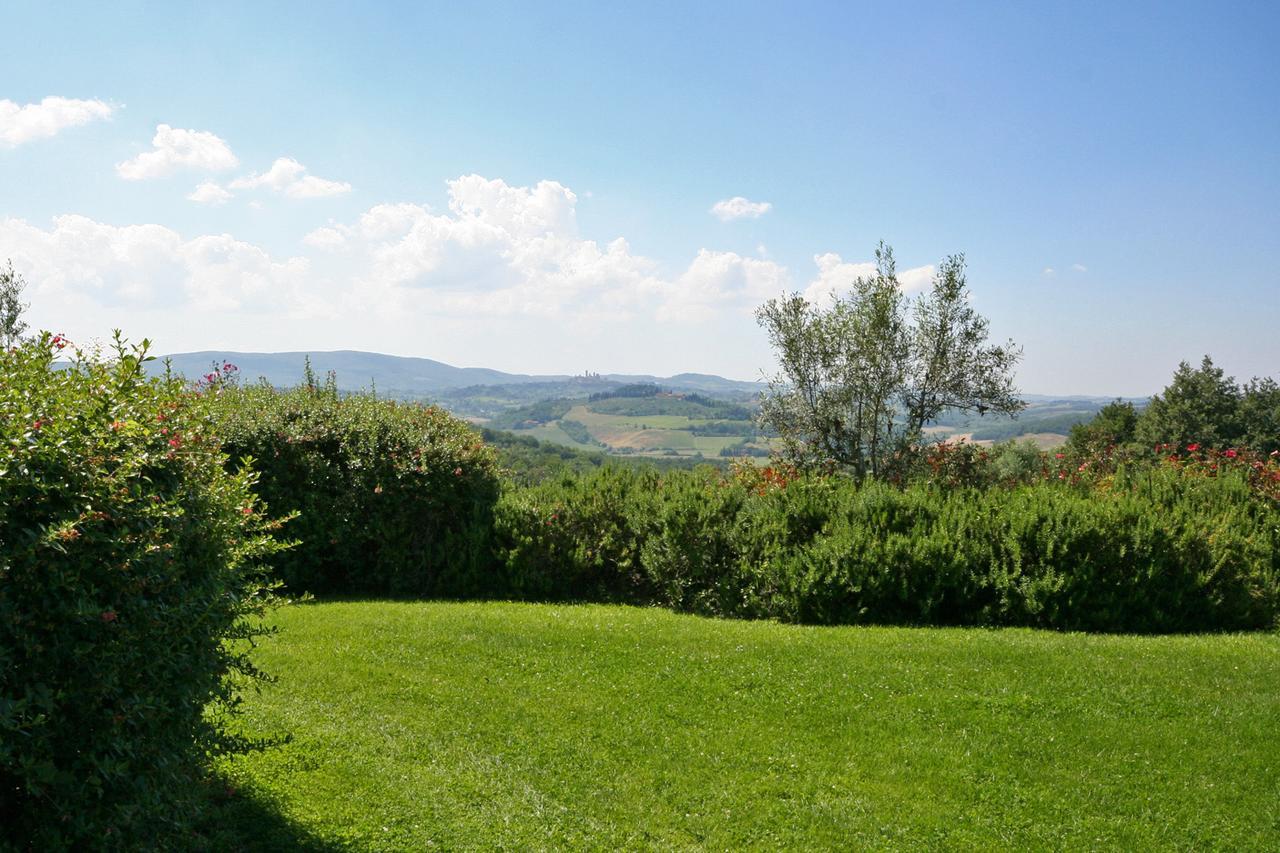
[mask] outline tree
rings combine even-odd
[[[781,436],[784,458],[803,468],[832,465],[850,470],[857,477],[878,475],[894,452],[921,439],[923,428],[945,410],[1016,413],[1024,407],[1013,386],[1012,371],[1022,353],[1015,345],[987,346],[987,322],[970,307],[962,256],[949,257],[941,266],[927,295],[909,301],[897,280],[892,250],[882,243],[876,251],[876,274],[853,282],[851,290],[825,309],[794,293],[770,301],[757,310],[757,321],[766,329],[781,366],[761,401],[760,422]]]
[[[1110,447],[1122,446],[1133,442],[1139,414],[1132,403],[1118,399],[1102,407],[1090,421],[1072,426],[1067,443],[1069,449],[1081,456],[1088,456]]]
[[[7,261],[5,267],[0,269],[0,347],[7,350],[17,344],[28,327],[22,319],[22,314],[29,305],[20,300],[26,285],[25,279],[13,269],[12,261]]]
[[[1170,383],[1161,394],[1154,396],[1138,420],[1136,433],[1139,441],[1149,445],[1168,443],[1180,446],[1198,444],[1207,448],[1224,448],[1236,445],[1243,437],[1239,416],[1242,393],[1232,377],[1227,377],[1222,369],[1215,366],[1209,356],[1205,355],[1199,368],[1192,368],[1188,362],[1181,362]]]
[[[1240,424],[1243,432],[1242,444],[1254,450],[1269,453],[1280,449],[1280,385],[1272,378],[1255,378],[1243,388],[1239,411]]]

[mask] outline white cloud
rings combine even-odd
[[[114,111],[113,106],[100,100],[73,99],[56,96],[47,96],[39,102],[20,105],[10,100],[0,99],[0,145],[12,147],[36,140],[51,137],[66,128],[83,125],[93,121],[110,118]]]
[[[1072,271],[1083,273],[1088,271],[1087,267],[1084,264],[1076,263],[1072,265]]]
[[[350,192],[352,188],[349,183],[329,180],[305,174],[306,167],[293,158],[282,157],[275,160],[270,168],[265,173],[257,173],[232,180],[230,188],[250,190],[265,187],[293,198],[315,198],[336,196]]]
[[[1046,267],[1042,273],[1045,276],[1051,276],[1055,275],[1056,271],[1053,267]]]
[[[876,272],[875,262],[845,262],[837,252],[813,256],[818,270],[818,275],[807,284],[804,295],[809,301],[824,304],[836,296],[849,291],[856,279],[874,276]],[[903,293],[917,292],[927,287],[932,280],[936,269],[932,264],[897,271],[899,286]]]
[[[785,268],[771,260],[740,256],[732,252],[718,252],[702,248],[684,273],[666,288],[666,297],[657,309],[657,319],[687,322],[698,322],[706,320],[723,310],[750,309],[770,298],[781,295],[790,288],[790,276]]]
[[[448,202],[442,210],[410,203],[376,205],[348,222],[328,222],[305,235],[299,256],[283,258],[225,233],[188,237],[159,224],[116,226],[65,215],[42,228],[17,219],[0,220],[0,257],[10,255],[32,285],[33,323],[49,323],[63,330],[90,329],[101,335],[114,324],[136,332],[167,335],[169,351],[238,342],[241,348],[315,347],[325,343],[442,356],[446,350],[407,342],[451,337],[457,347],[474,346],[478,338],[528,359],[551,335],[578,342],[594,340],[606,355],[623,346],[711,346],[702,336],[682,330],[690,324],[743,323],[756,305],[797,287],[790,270],[771,258],[703,248],[685,263],[669,268],[636,252],[624,237],[594,241],[579,234],[575,192],[553,180],[522,187],[470,174],[447,182]],[[815,270],[805,292],[814,297],[839,291],[875,268],[828,253],[814,256]],[[286,188],[306,173],[287,165],[254,178],[256,186]],[[917,289],[932,276],[932,267],[918,267],[900,274],[904,290]]]
[[[203,204],[221,205],[234,196],[224,188],[212,181],[205,181],[198,185],[187,198],[192,201]]]
[[[352,188],[349,183],[324,179],[309,175],[304,177],[287,187],[285,191],[288,196],[295,198],[316,198],[336,196],[350,192]]]
[[[231,189],[255,189],[261,187],[266,187],[279,191],[283,190],[301,177],[305,170],[304,166],[292,158],[277,158],[268,171],[237,178],[230,183]]]
[[[278,262],[261,248],[226,235],[203,235],[187,241],[170,228],[155,224],[112,226],[76,214],[55,217],[51,228],[43,229],[20,219],[0,219],[0,241],[33,288],[33,302],[70,306],[104,306],[122,311],[185,307],[194,311],[266,311],[295,312],[304,306],[309,262],[301,256]]]
[[[711,207],[710,212],[715,216],[723,221],[729,221],[747,218],[753,219],[758,218],[771,210],[772,206],[770,202],[753,202],[741,196],[736,196],[732,198],[718,201]]]
[[[165,177],[182,168],[187,168],[208,171],[218,171],[234,168],[240,163],[225,141],[210,132],[175,128],[160,123],[152,140],[153,150],[145,152],[130,160],[117,164],[117,173],[126,180],[143,180]]]
[[[347,239],[343,229],[325,226],[314,230],[303,237],[303,243],[314,248],[330,251],[343,248]]]

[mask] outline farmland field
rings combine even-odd
[[[1085,635],[1015,630],[816,628],[711,620],[625,607],[364,602],[301,605],[277,613],[281,633],[257,649],[257,661],[280,680],[249,699],[244,725],[255,734],[293,733],[292,742],[223,764],[240,802],[271,811],[315,844],[352,849],[407,850],[442,848],[848,847],[1275,849],[1280,832],[1280,662],[1280,638],[1273,634],[1147,637]]]

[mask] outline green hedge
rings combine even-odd
[[[252,637],[271,595],[256,561],[273,550],[270,524],[251,491],[249,474],[230,474],[192,395],[173,382],[143,377],[143,349],[118,348],[112,360],[84,358],[60,366],[53,358],[66,342],[47,336],[0,355],[0,825],[9,844],[36,849],[133,849],[183,846],[184,830],[197,812],[204,759],[234,747],[217,725],[237,700],[231,677],[257,674],[232,639]]]
[[[1137,632],[1245,629],[1273,627],[1280,612],[1280,511],[1237,476],[1204,477],[1157,467],[1097,483],[1049,482],[983,489],[916,485],[905,488],[833,478],[746,482],[709,473],[606,471],[507,492],[495,513],[495,542],[502,575],[491,594],[563,599],[601,598],[659,604],[690,612],[819,623],[974,624]]]
[[[257,493],[277,511],[299,513],[286,529],[298,545],[272,559],[273,570],[289,589],[324,594],[423,595],[484,593],[489,588],[491,511],[499,490],[494,453],[468,425],[437,408],[377,399],[370,395],[340,396],[331,383],[323,387],[310,383],[285,392],[264,386],[232,387],[217,383],[205,399],[227,453],[234,461],[258,471]]]

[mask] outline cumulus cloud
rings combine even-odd
[[[9,255],[37,289],[31,300],[61,315],[76,312],[84,328],[152,322],[168,329],[199,328],[226,335],[252,324],[267,336],[291,318],[319,318],[296,325],[296,335],[357,335],[370,347],[387,336],[451,329],[453,334],[517,334],[544,341],[547,328],[586,335],[680,334],[675,327],[732,317],[744,318],[763,301],[797,288],[790,270],[762,252],[756,255],[702,248],[687,262],[668,267],[635,251],[625,238],[591,240],[580,233],[574,191],[554,180],[523,187],[473,174],[447,182],[447,205],[439,209],[412,203],[380,204],[347,221],[331,221],[305,235],[299,256],[283,258],[226,233],[187,237],[159,224],[114,226],[79,216],[62,216],[43,228],[18,219],[0,220],[0,257]],[[846,290],[856,277],[874,272],[874,266],[827,253],[814,256],[814,270],[803,291],[812,299]],[[287,163],[253,178],[254,185],[284,192],[306,172]],[[899,274],[904,290],[920,289],[931,278],[933,267],[918,267]],[[207,181],[193,192],[211,202],[229,189]],[[529,325],[531,316],[549,325]]]
[[[448,182],[449,211],[437,213],[417,204],[383,204],[371,208],[350,226],[331,226],[308,235],[309,244],[346,245],[359,260],[358,286],[380,301],[404,300],[408,291],[431,291],[420,300],[443,312],[553,316],[597,314],[623,316],[647,294],[659,290],[654,262],[634,254],[624,238],[602,244],[578,236],[574,193],[555,181],[543,181],[532,187],[513,186],[472,174]]]
[[[306,302],[305,287],[310,262],[300,257],[277,261],[261,248],[225,234],[184,239],[174,230],[155,224],[117,226],[101,223],[78,214],[55,217],[51,228],[42,228],[20,219],[0,219],[0,246],[12,247],[13,260],[34,288],[33,295],[46,304],[92,303],[115,308],[159,308],[185,306],[198,311],[296,311]]]
[[[824,304],[849,290],[856,279],[874,276],[876,272],[875,262],[845,262],[838,253],[826,253],[813,256],[818,274],[805,286],[804,295],[809,301]],[[932,280],[936,269],[932,264],[897,271],[899,286],[904,293],[917,292],[927,287]]]
[[[718,201],[710,208],[710,213],[723,221],[729,221],[741,219],[755,219],[760,217],[771,210],[772,206],[770,202],[753,202],[740,196]]]
[[[319,249],[329,251],[341,249],[346,243],[346,235],[342,229],[326,226],[314,230],[304,236],[302,242],[306,245]]]
[[[0,99],[0,146],[13,147],[29,142],[54,136],[63,129],[83,125],[93,121],[110,118],[115,110],[111,105],[100,100],[73,99],[56,96],[49,96],[36,103],[20,105],[10,100]]]
[[[224,140],[209,132],[175,128],[165,124],[159,124],[152,142],[154,148],[116,166],[117,173],[126,180],[145,180],[165,177],[181,169],[193,169],[207,171],[219,171],[234,168],[239,165],[239,161]]]
[[[250,190],[260,188],[267,188],[293,198],[317,198],[335,196],[350,192],[352,188],[349,183],[324,179],[306,174],[306,167],[293,158],[282,157],[275,160],[270,168],[266,172],[253,174],[233,180],[229,186],[233,189]]]
[[[1083,273],[1088,271],[1087,267],[1084,264],[1076,263],[1072,265],[1072,271]]]
[[[220,205],[231,199],[233,195],[223,187],[212,181],[205,181],[198,185],[186,198],[201,204]]]

